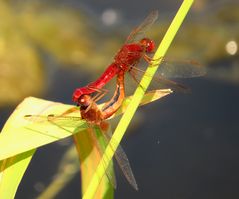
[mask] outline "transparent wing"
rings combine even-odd
[[[155,89],[170,89],[174,91],[186,93],[190,91],[190,89],[182,84],[179,83],[165,78],[159,74],[157,74],[153,76],[152,83],[155,87]],[[132,71],[131,69],[130,74],[134,80],[137,84],[140,84],[140,79],[141,81],[142,75],[144,75],[145,73],[146,77],[152,78],[150,77],[152,76],[146,73],[142,70],[139,69],[135,67],[136,68],[132,68]],[[142,89],[146,89],[144,87],[140,85]]]
[[[155,84],[156,89],[162,89],[169,88],[175,91],[183,92],[187,92],[191,90],[187,87],[181,84],[168,79],[166,78],[190,78],[202,76],[206,74],[206,68],[194,61],[176,61],[163,59],[162,62],[159,67],[158,70],[152,79],[152,83]],[[133,66],[131,66],[130,74],[135,81],[139,84],[140,80],[144,74],[151,79],[151,75],[146,73],[144,69],[140,69],[143,67]],[[157,63],[158,62],[154,63],[152,67],[156,67]]]
[[[128,159],[125,152],[124,152],[123,148],[119,145],[115,153],[115,158],[123,173],[127,180],[132,186],[135,190],[138,190],[138,187],[132,170]]]
[[[206,73],[206,67],[202,66],[202,65],[195,61],[191,60],[180,61],[170,60],[166,58],[163,58],[163,60],[158,69],[158,72],[161,76],[169,78],[188,78],[204,76]]]
[[[138,187],[132,170],[128,159],[126,154],[123,149],[119,144],[118,147],[116,151],[115,152],[114,156],[119,166],[125,177],[131,186],[136,190],[138,190]],[[105,134],[103,134],[106,140],[108,140],[112,139],[112,135],[110,131],[109,131]],[[112,140],[113,142],[114,144],[114,140]]]
[[[86,121],[82,119],[81,118],[81,117],[68,116],[64,116],[60,115],[48,114],[50,115],[25,115],[24,118],[29,121],[36,123],[44,123],[46,122],[51,123],[58,126],[63,127],[76,127],[85,123],[86,123]]]
[[[138,41],[144,37],[145,37],[145,33],[154,23],[157,20],[158,16],[158,12],[159,11],[155,10],[153,11],[146,17],[142,23],[131,32],[127,38],[126,42],[124,43],[133,43],[137,41]]]

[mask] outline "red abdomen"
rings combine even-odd
[[[90,94],[98,91],[98,89],[100,89],[105,86],[105,84],[111,80],[121,69],[114,63],[107,67],[107,68],[104,72],[96,81],[91,83],[84,87],[78,88],[74,91],[72,98],[72,99],[74,102],[78,102],[79,99],[82,95],[87,94],[85,95],[90,95]]]

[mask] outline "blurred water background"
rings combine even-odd
[[[122,144],[129,158],[139,186],[139,192],[134,191],[116,168],[118,187],[115,193],[115,198],[161,198],[180,199],[239,198],[239,134],[239,56],[238,52],[239,32],[239,2],[235,0],[202,0],[195,3],[169,50],[167,56],[180,60],[190,59],[198,61],[208,69],[206,77],[179,80],[192,89],[192,94],[183,94],[177,93],[149,105],[140,108],[124,139]],[[0,24],[0,122],[1,128],[14,109],[26,96],[33,96],[65,103],[71,103],[71,96],[74,89],[95,80],[108,64],[134,26],[140,23],[149,12],[155,9],[159,9],[159,20],[148,33],[158,44],[168,27],[182,1],[162,1],[151,0],[140,2],[135,0],[129,1],[97,1],[93,0],[83,1],[71,0],[45,1],[23,1],[11,0],[0,2]],[[57,178],[56,171],[62,161],[67,164],[59,169],[60,173],[65,172],[68,176],[64,188],[58,192],[55,198],[60,199],[66,198],[73,199],[81,197],[80,182],[80,175],[77,171],[78,166],[74,161],[68,162],[62,159],[71,146],[71,139],[40,148],[35,155],[20,185],[16,198],[32,199],[41,194],[52,181]]]

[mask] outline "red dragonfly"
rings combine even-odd
[[[149,15],[142,23],[141,25],[137,27],[134,31],[131,32],[127,39],[125,43],[115,56],[112,64],[110,64],[104,72],[96,81],[91,83],[84,87],[78,88],[74,91],[72,99],[79,105],[80,99],[83,95],[87,94],[88,95],[97,92],[99,93],[93,98],[95,102],[105,95],[104,94],[108,91],[101,89],[114,77],[121,71],[128,72],[132,66],[136,66],[142,58],[146,61],[150,63],[153,59],[147,55],[155,50],[155,45],[154,41],[147,38],[142,38],[142,34],[155,22],[158,17],[158,11],[152,11]]]
[[[145,33],[153,24],[157,20],[158,16],[158,10],[151,12],[140,25],[131,32],[127,38],[125,43],[117,53],[114,58],[113,62],[107,68],[101,76],[95,81],[89,84],[84,87],[78,88],[74,91],[72,99],[80,106],[81,104],[81,97],[86,94],[87,95],[97,93],[92,99],[96,102],[100,99],[106,94],[107,90],[102,88],[121,71],[125,72],[123,73],[129,72],[133,79],[138,82],[136,75],[137,72],[145,72],[137,67],[139,63],[142,59],[148,63],[152,63],[153,59],[148,55],[153,53],[155,49],[155,45],[154,41],[148,38],[145,38]],[[156,79],[158,83],[158,87],[170,88],[173,90],[183,91],[183,92],[188,90],[187,88],[180,84],[164,78],[165,77],[189,77],[200,76],[206,73],[203,68],[198,66],[196,63],[192,63],[191,61],[187,61],[179,63],[169,63],[172,61],[165,61],[165,59],[161,59],[165,64],[160,66],[159,71],[160,75],[158,75]]]

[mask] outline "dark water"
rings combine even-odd
[[[169,96],[165,101],[156,103],[143,108],[146,116],[145,123],[142,127],[134,136],[127,140],[127,144],[133,144],[132,148],[133,152],[129,154],[134,161],[136,176],[139,176],[138,181],[140,189],[138,193],[133,193],[127,189],[127,196],[142,198],[149,196],[153,198],[238,198],[239,194],[237,187],[239,180],[238,166],[239,162],[238,158],[239,146],[238,136],[239,126],[238,121],[239,117],[238,113],[239,107],[235,105],[239,99],[238,88],[234,86],[206,80],[191,80],[193,91],[192,95],[184,96]],[[125,196],[125,191],[119,191],[117,198],[121,198]]]

